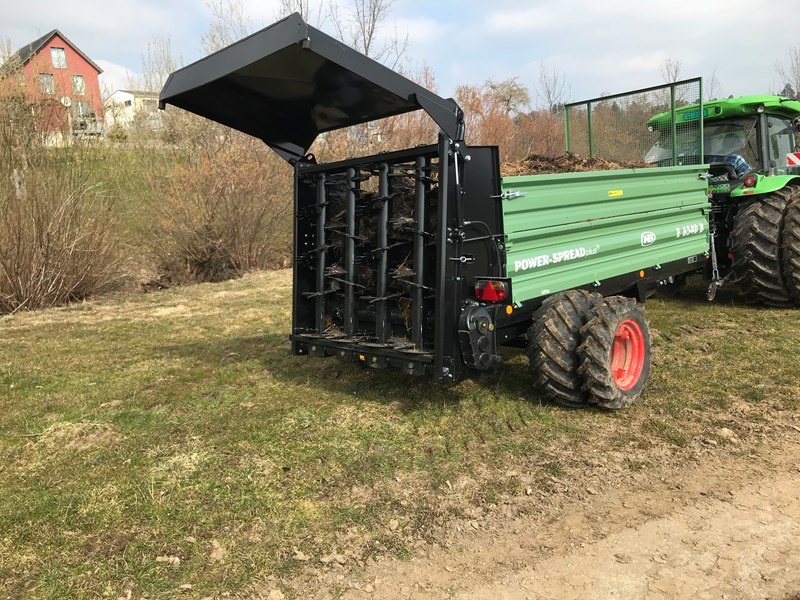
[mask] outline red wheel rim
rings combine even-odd
[[[640,326],[637,322],[631,319],[626,319],[620,323],[615,334],[611,354],[611,372],[614,382],[621,390],[626,391],[632,389],[639,382],[644,368],[646,351],[644,335]]]

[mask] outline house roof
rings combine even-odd
[[[62,33],[57,28],[30,43],[20,48],[5,64],[0,71],[5,71],[12,68],[18,68],[28,63],[54,36],[58,36],[92,66],[99,73],[103,73],[102,69]],[[17,61],[19,64],[11,66],[11,63]]]
[[[120,89],[113,92],[114,93],[118,92],[130,94],[134,96],[141,97],[159,98],[159,93],[150,91],[140,90],[134,90]]]

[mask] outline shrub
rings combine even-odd
[[[12,77],[0,81],[0,313],[42,308],[82,299],[109,288],[116,280],[116,222],[109,199],[103,196],[91,170],[87,169],[86,147],[51,148],[46,146],[47,116],[60,121],[65,108],[61,104],[30,96]]]
[[[127,141],[129,136],[127,132],[124,127],[117,123],[115,123],[106,130],[106,138],[110,141],[116,143],[123,143]]]
[[[196,281],[218,281],[235,277],[256,269],[283,267],[288,266],[291,246],[291,176],[288,168],[260,142],[229,134],[225,139],[208,147],[196,142],[190,157],[175,162],[167,178],[152,181],[162,202],[154,238],[154,249],[164,278],[171,283],[184,283]]]
[[[74,172],[67,169],[40,168],[23,171],[0,168],[0,313],[44,308],[82,299],[110,288],[116,279],[116,246],[115,221],[110,202]]]

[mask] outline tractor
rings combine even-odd
[[[747,303],[778,307],[800,306],[800,157],[798,143],[798,126],[800,122],[800,101],[773,95],[759,95],[708,101],[702,105],[703,135],[703,157],[700,161],[697,135],[691,133],[691,123],[697,124],[701,117],[700,104],[689,104],[675,109],[675,127],[670,112],[659,113],[647,121],[648,130],[661,133],[656,142],[645,155],[645,162],[659,166],[689,163],[709,164],[709,196],[711,204],[711,256],[705,267],[705,277],[711,280],[708,299],[713,299],[717,286],[732,281]],[[673,160],[673,133],[677,147],[677,161]]]

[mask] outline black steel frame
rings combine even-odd
[[[458,321],[466,302],[471,298],[475,280],[490,275],[504,274],[505,269],[504,236],[499,195],[500,183],[498,151],[496,147],[469,148],[440,132],[438,144],[323,164],[300,162],[295,167],[295,266],[292,346],[294,354],[335,355],[342,360],[360,362],[375,368],[394,366],[413,374],[428,374],[438,381],[458,381],[470,373],[462,361],[458,335]],[[389,216],[391,164],[412,164],[415,176],[413,257],[415,266],[411,294],[411,330],[409,347],[401,351],[389,344],[389,306],[386,297],[388,288],[387,225]],[[324,260],[328,240],[322,223],[327,212],[326,184],[343,173],[348,181],[347,208],[347,273],[345,277],[345,335],[334,340],[323,335],[326,288]],[[374,323],[357,323],[354,296],[354,219],[359,172],[378,173],[377,201],[382,203],[377,214],[379,265],[377,274]],[[312,231],[304,214],[310,208],[299,199],[310,194],[300,188],[313,180],[317,220]],[[437,169],[437,211],[429,216],[430,175],[433,168]],[[309,252],[317,252],[314,273],[299,260]],[[425,296],[434,294],[432,324],[428,320]],[[427,256],[434,251],[435,272],[422,269],[434,268]],[[315,299],[313,313],[309,301],[311,295]],[[436,232],[429,228],[436,221]]]
[[[293,164],[303,159],[317,136],[321,133],[421,109],[428,113],[449,139],[460,140],[464,137],[463,111],[453,99],[445,99],[306,23],[299,14],[295,13],[276,23],[172,73],[163,87],[159,99],[159,108],[171,104],[260,138],[286,160]]]

